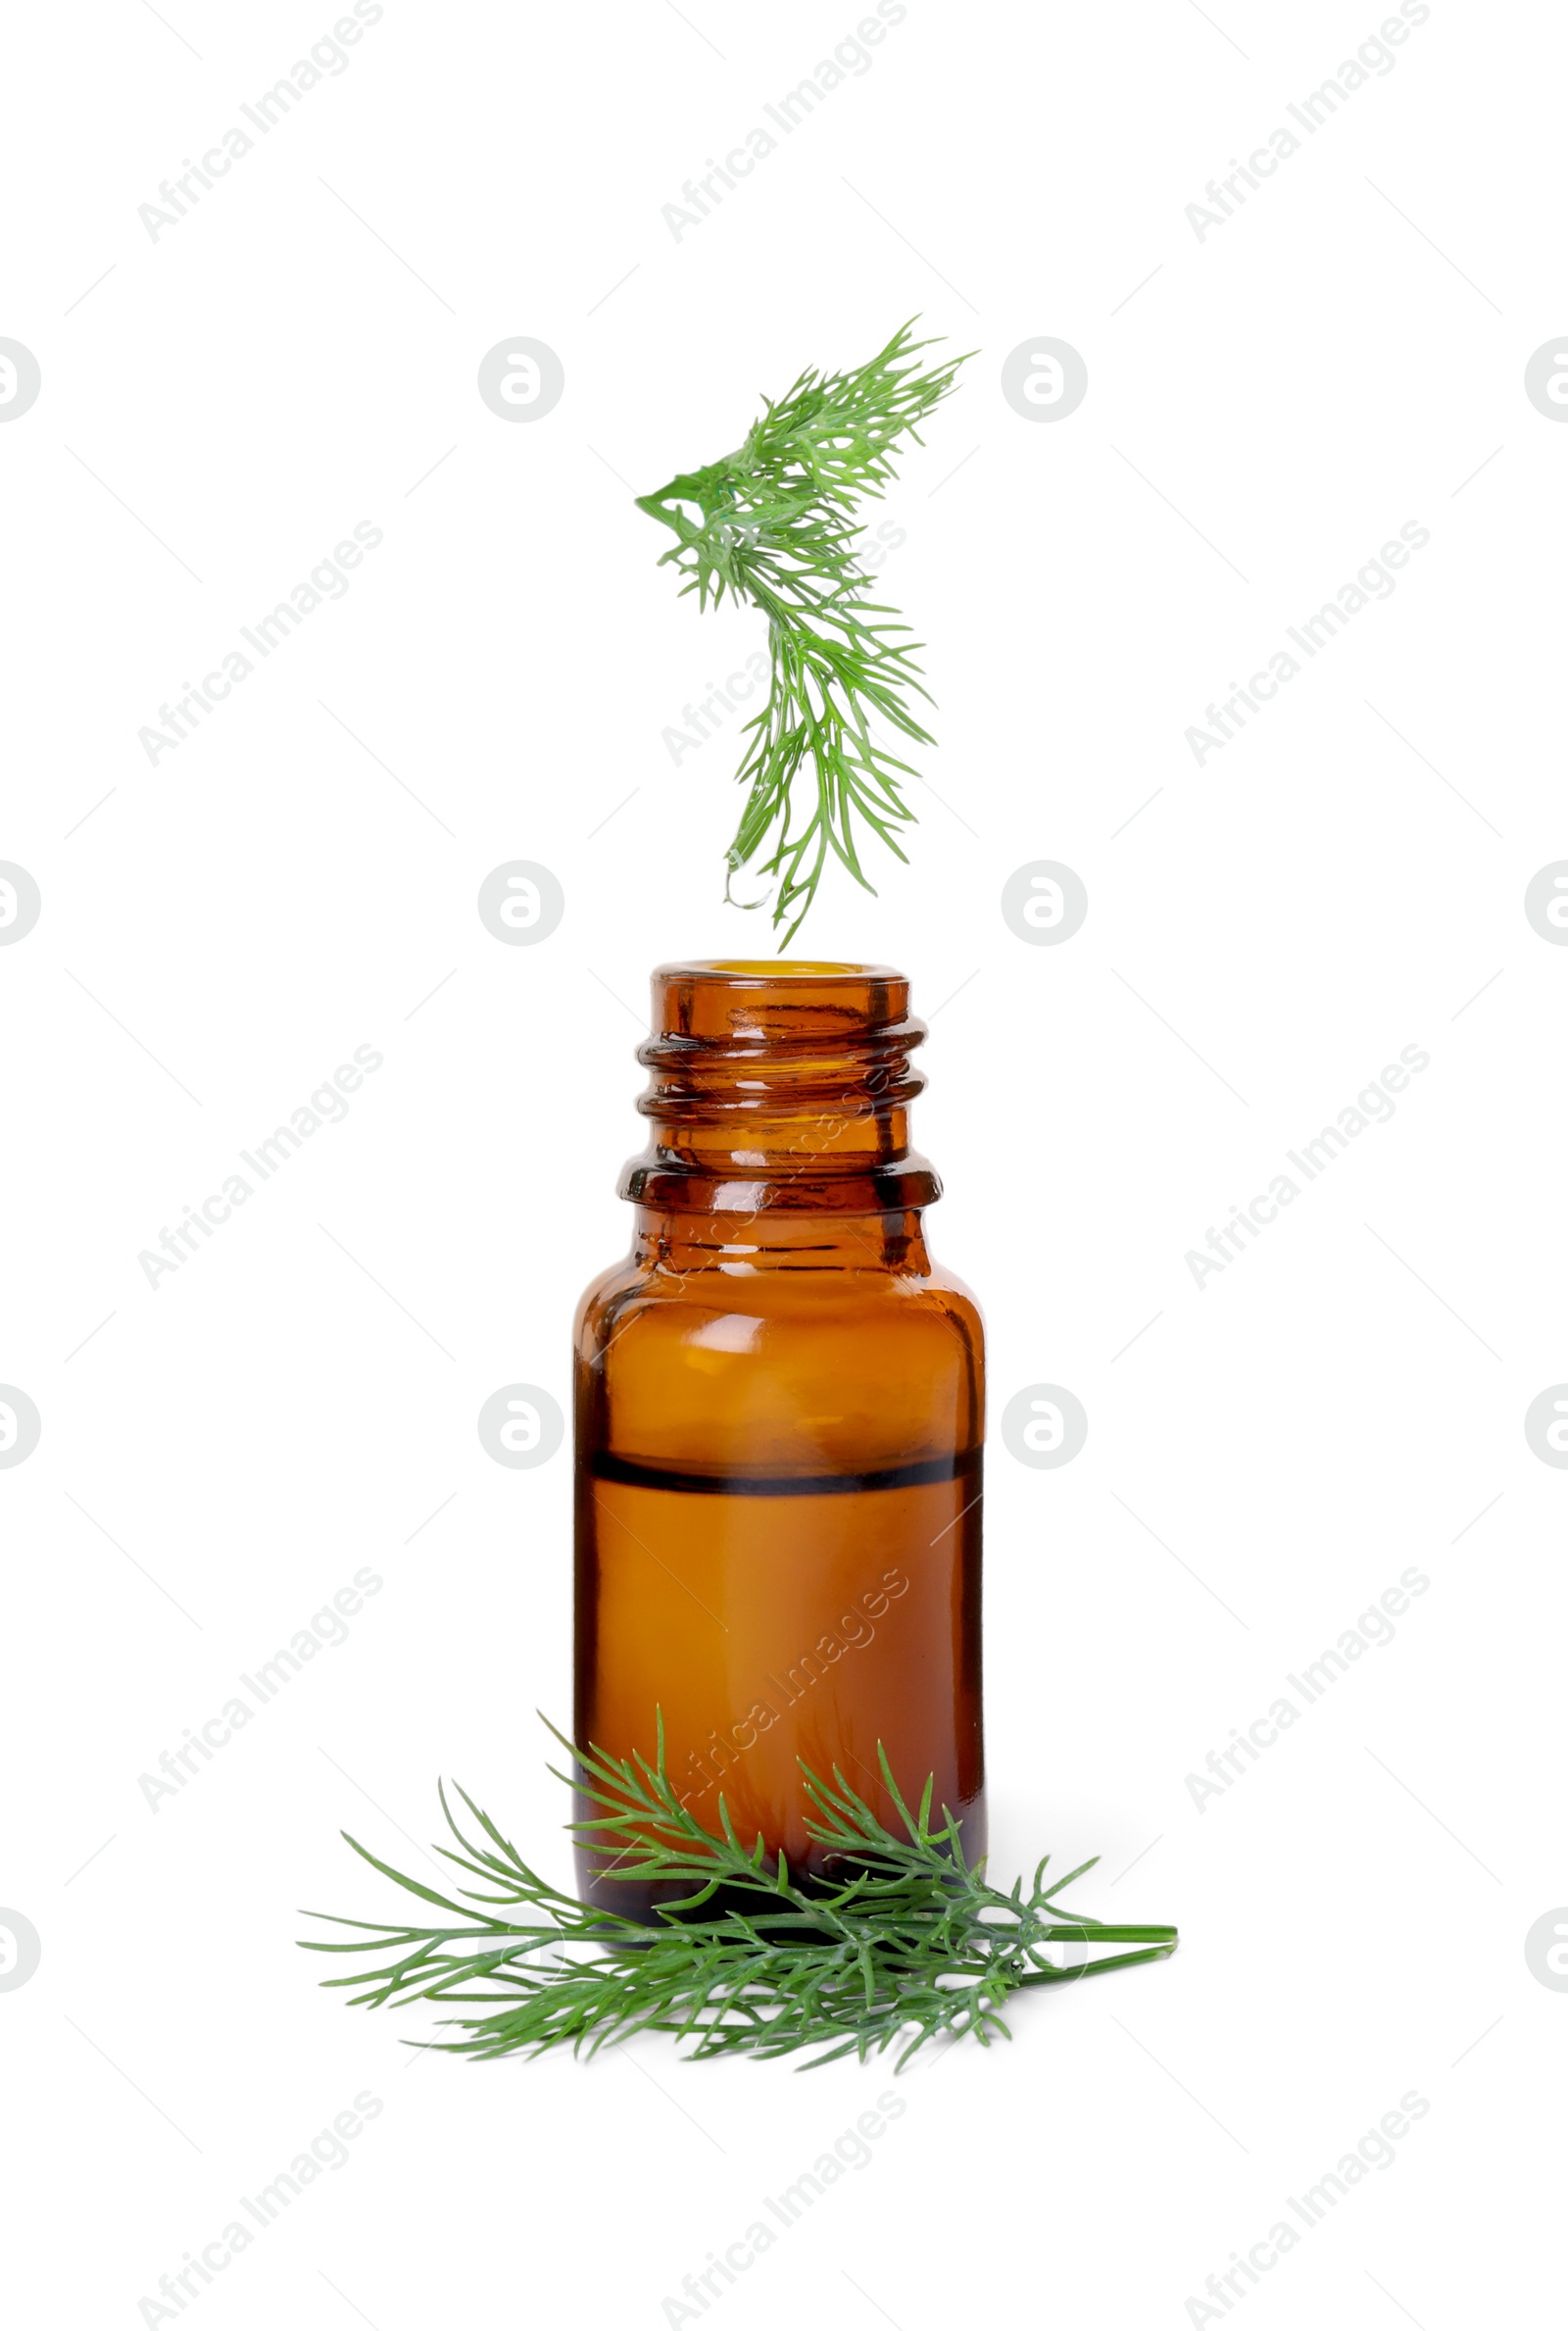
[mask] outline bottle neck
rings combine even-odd
[[[706,1270],[740,1279],[770,1272],[810,1270],[889,1272],[915,1279],[929,1275],[931,1268],[920,1211],[851,1214],[783,1210],[764,1214],[704,1213],[638,1206],[631,1259],[645,1269],[677,1275]]]
[[[909,1058],[926,1031],[909,1014],[907,982],[898,973],[871,966],[713,963],[663,967],[654,974],[654,1032],[637,1054],[652,1075],[638,1110],[652,1121],[650,1147],[624,1170],[619,1193],[653,1214],[751,1217],[791,1214],[877,1218],[906,1215],[941,1195],[937,1175],[909,1144],[908,1108],[926,1081]]]

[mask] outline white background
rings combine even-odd
[[[645,2324],[892,2083],[889,2067],[681,2066],[667,2047],[475,2068],[401,2049],[428,2020],[354,2014],[316,1988],[299,1905],[377,1915],[387,1897],[335,1833],[413,1861],[455,1772],[552,1873],[569,1866],[535,1710],[568,1710],[568,1461],[504,1471],[475,1437],[480,1401],[514,1379],[565,1393],[573,1298],[624,1247],[637,1033],[656,961],[758,949],[765,928],[720,903],[736,750],[720,737],[673,766],[661,730],[762,640],[756,617],[678,604],[637,492],[724,452],[805,364],[857,364],[909,314],[976,357],[892,494],[888,592],[912,620],[939,706],[909,867],[823,892],[810,950],[901,965],[933,1027],[917,1133],[949,1186],[931,1235],[988,1308],[993,1406],[1043,1380],[1084,1400],[1089,1445],[1056,1472],[991,1451],[987,1674],[995,1870],[1099,1852],[1084,1908],[1182,1925],[1174,1961],[1025,2003],[1010,2048],[952,2051],[903,2078],[904,2117],[710,2313],[728,2323],[922,2331],[971,2313],[1135,2328],[1215,2319],[1188,2306],[1412,2089],[1430,2111],[1230,2312],[1286,2326],[1534,2321],[1560,2175],[1563,1997],[1531,1976],[1524,1935],[1568,1895],[1558,1793],[1564,1478],[1526,1446],[1525,1406],[1568,1371],[1562,1337],[1563,953],[1526,922],[1525,882],[1561,854],[1562,429],[1525,399],[1525,361],[1561,326],[1561,15],[1447,1],[1236,215],[1199,239],[1183,211],[1377,29],[1379,2],[941,9],[924,0],[712,216],[674,237],[660,211],[853,30],[856,7],[607,1],[590,11],[394,1],[334,74],[156,242],[136,211],[329,29],[332,7],[93,0],[14,19],[6,42],[4,332],[39,358],[42,395],[0,438],[9,674],[0,852],[38,880],[41,919],[0,962],[8,1128],[0,1377],[37,1402],[41,1444],[0,1480],[6,1617],[1,1900],[41,1933],[40,1970],[0,2000],[16,2319],[110,2331],[224,2225],[364,2090],[383,2112],[185,2312],[227,2325]],[[1412,520],[1431,544],[1235,741],[1198,767],[1183,732]],[[150,767],[136,732],[365,520],[385,542],[188,740]],[[136,1259],[362,1044],[385,1056],[351,1106],[156,1290]],[[367,1564],[385,1582],[349,1630],[156,1812],[137,1780]],[[1183,1259],[1409,1044],[1431,1066],[1243,1256],[1199,1288]],[[1396,1628],[1201,1811],[1186,1782],[1412,1564],[1431,1581]],[[506,426],[475,393],[479,358],[510,332],[559,351],[566,393],[536,424]],[[1002,360],[1042,332],[1084,353],[1090,393],[1064,422],[1031,426],[1001,396]],[[474,912],[482,876],[512,858],[553,868],[567,912],[546,944],[502,947]],[[1039,858],[1077,869],[1091,910],[1069,944],[1026,947],[1001,919],[1004,880]]]

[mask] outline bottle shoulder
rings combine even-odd
[[[984,1330],[975,1298],[954,1273],[935,1268],[701,1268],[673,1272],[633,1259],[600,1275],[585,1294],[578,1315],[577,1365],[590,1441],[634,1457],[773,1469],[866,1468],[973,1449],[983,1436]]]
[[[858,1315],[866,1320],[926,1315],[961,1317],[978,1337],[984,1334],[983,1314],[977,1297],[957,1273],[928,1261],[917,1270],[869,1264],[818,1268],[803,1266],[756,1268],[728,1261],[695,1268],[675,1268],[632,1255],[608,1267],[587,1285],[575,1309],[574,1335],[580,1347],[590,1346],[607,1334],[623,1331],[633,1315],[663,1323],[666,1333],[681,1334],[686,1315],[745,1314],[782,1326],[794,1320],[810,1327],[830,1319],[842,1324]]]

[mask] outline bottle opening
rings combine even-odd
[[[662,967],[660,975],[698,978],[709,976],[740,978],[770,983],[783,980],[829,978],[853,980],[884,980],[898,978],[887,967],[840,962],[770,959],[759,961],[725,959],[683,963]]]

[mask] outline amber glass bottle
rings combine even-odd
[[[716,1833],[721,1792],[739,1835],[818,1875],[797,1759],[826,1775],[835,1764],[885,1819],[892,1814],[878,1769],[878,1741],[906,1794],[935,1774],[934,1799],[961,1816],[967,1858],[984,1852],[980,1657],[983,1329],[974,1298],[927,1256],[921,1210],[941,1193],[936,1174],[908,1145],[908,1104],[926,1081],[909,1059],[926,1030],[908,1012],[907,980],[888,968],[856,965],[719,962],[667,965],[653,974],[654,1032],[638,1056],[653,1073],[639,1109],[653,1121],[651,1147],[625,1169],[620,1192],[637,1207],[632,1254],[589,1288],[576,1319],[576,1737],[618,1758],[656,1752],[656,1710],[662,1710],[667,1774],[698,1819]],[[652,1917],[655,1889],[610,1876],[585,1849],[577,1861],[583,1893],[630,1916]]]

